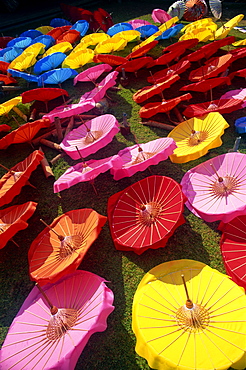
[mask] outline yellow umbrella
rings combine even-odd
[[[82,44],[86,45],[86,47],[90,46],[94,46],[101,42],[102,42],[111,38],[110,37],[108,34],[102,33],[94,33],[87,35],[82,38],[80,42]]]
[[[41,32],[41,33],[46,34],[54,28],[55,27],[49,26],[41,26],[35,29]]]
[[[246,330],[246,298],[244,290],[236,284],[227,276],[198,261],[184,259],[166,262],[153,268],[143,278],[138,287],[133,300],[132,327],[137,339],[136,352],[141,356],[147,359],[150,368],[165,370],[222,370],[227,369],[235,363],[242,359],[246,350],[245,334]]]
[[[241,39],[243,40],[239,40],[233,43],[231,44],[236,47],[239,46],[245,46],[246,44],[246,39]]]
[[[73,46],[68,42],[63,42],[56,44],[49,48],[43,55],[43,57],[50,55],[57,52],[61,52],[65,53],[73,49]]]
[[[127,44],[127,42],[125,39],[118,37],[114,37],[116,38],[111,38],[101,42],[97,44],[97,45],[94,50],[95,54],[109,54],[115,51],[123,50]]]
[[[209,40],[216,40],[220,39],[225,38],[228,34],[234,27],[238,25],[238,24],[244,17],[244,15],[243,14],[239,14],[224,24],[214,33],[214,37]]]
[[[25,71],[30,67],[34,65],[37,61],[36,56],[34,53],[26,53],[24,52],[21,54],[13,60],[10,64],[8,68],[11,69],[15,69],[21,71]]]
[[[205,42],[209,40],[217,29],[217,25],[215,23],[213,27],[213,25],[209,25],[205,28],[201,28],[193,29],[192,31],[186,32],[180,37],[178,41],[180,41],[197,38],[199,41],[200,42]]]
[[[75,53],[72,52],[70,55],[65,58],[62,64],[62,68],[69,68],[76,69],[80,68],[86,64],[92,62],[93,60],[94,55],[94,51],[90,49],[84,49],[86,50],[82,50]]]
[[[199,28],[203,28],[211,24],[215,24],[212,19],[213,18],[203,18],[188,24],[183,27],[180,32],[182,33],[187,32],[189,32],[195,29]]]
[[[159,26],[159,30],[162,32],[166,31],[168,29],[174,24],[179,21],[179,18],[176,16],[170,19],[166,22]]]
[[[3,115],[8,114],[11,109],[15,106],[22,102],[22,98],[23,97],[19,96],[17,97],[16,97],[7,101],[2,104],[0,104],[0,116]]]
[[[46,45],[42,43],[37,42],[37,43],[31,45],[24,50],[24,53],[32,53],[36,55],[37,57],[39,54],[43,54],[45,51],[45,49]]]
[[[170,160],[175,163],[185,163],[201,157],[207,153],[210,149],[218,147],[222,145],[221,137],[224,133],[225,128],[229,128],[229,125],[220,113],[216,112],[211,112],[205,116],[198,118],[199,117],[194,117],[177,125],[167,136],[173,138],[177,146],[172,155],[170,155]]]
[[[141,33],[139,31],[135,30],[126,30],[115,34],[115,35],[112,36],[112,39],[118,37],[125,39],[127,42],[131,42],[140,40],[141,36]]]

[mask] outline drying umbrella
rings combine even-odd
[[[46,35],[42,35],[37,37],[34,39],[33,39],[31,44],[40,43],[44,44],[46,48],[47,49],[54,45],[55,43],[55,39],[51,36],[47,34]]]
[[[14,197],[20,193],[22,187],[28,184],[28,180],[31,174],[37,167],[45,155],[40,151],[37,150],[32,152],[29,156],[22,161],[18,163],[9,170],[0,180],[0,207],[11,202],[14,198]]]
[[[112,37],[108,39],[97,44],[97,45],[94,50],[95,54],[109,54],[114,52],[117,51],[123,50],[127,44],[127,40],[116,35],[115,37]]]
[[[173,138],[176,143],[177,147],[170,156],[170,160],[175,163],[184,163],[202,157],[211,149],[223,145],[220,137],[224,134],[224,130],[229,127],[229,125],[220,113],[214,112],[215,113],[210,113],[201,118],[196,118],[196,117],[178,124],[167,136]]]
[[[92,119],[75,129],[74,129],[67,134],[63,140],[60,145],[63,150],[73,159],[80,159],[81,157],[85,158],[91,154],[96,152],[111,142],[116,134],[119,132],[119,127],[118,122],[114,116],[110,114],[105,114]]]
[[[76,76],[75,76],[73,85],[74,84],[75,86],[77,82],[92,82],[95,84],[97,79],[105,72],[109,72],[112,71],[112,67],[109,64],[105,63],[103,64],[101,64],[88,68],[84,71],[83,71]]]
[[[241,215],[243,216],[236,217],[228,223],[221,222],[219,226],[219,230],[222,231],[222,236],[220,242],[220,246],[226,272],[231,277],[234,282],[245,289],[246,289],[246,276],[245,269],[246,263],[245,259],[246,253],[246,235],[245,231],[246,221],[246,215]]]
[[[20,55],[23,51],[21,48],[13,47],[7,47],[1,50],[0,51],[0,57],[2,61],[9,62],[13,61],[16,57]]]
[[[171,16],[165,11],[161,9],[157,8],[153,10],[151,15],[154,22],[157,23],[162,23],[160,24],[164,23],[170,19],[171,19]]]
[[[120,250],[131,251],[140,254],[150,248],[155,249],[165,246],[169,238],[174,232],[176,228],[185,222],[184,218],[182,214],[184,210],[184,198],[179,184],[171,178],[163,176],[150,176],[130,186],[122,191],[111,196],[108,201],[108,213],[111,235],[116,248]]]
[[[59,69],[54,69],[50,71],[44,73],[38,77],[38,86],[42,86],[44,84],[56,84],[60,85],[63,82],[68,79],[76,76],[78,74],[77,73],[74,69],[68,68],[57,68]]]
[[[111,38],[115,38],[118,37],[122,38],[128,42],[134,42],[140,40],[140,36],[141,36],[140,32],[136,30],[127,30],[118,33]]]
[[[20,205],[16,205],[0,210],[0,236],[1,234],[0,243],[0,249],[4,247],[9,240],[19,231],[24,229],[28,227],[28,223],[26,221],[32,216],[36,209],[37,203],[30,201]]]
[[[11,127],[9,125],[5,124],[0,124],[0,132],[7,132],[11,130]]]
[[[118,152],[118,156],[113,160],[113,166],[110,171],[110,172],[114,177],[115,180],[119,180],[125,177],[129,177],[133,176],[136,172],[145,170],[152,165],[156,165],[160,162],[167,159],[169,155],[171,155],[176,147],[174,140],[170,138],[161,138],[141,144],[136,144],[130,147],[126,147]]]
[[[22,368],[26,370],[50,369],[57,370],[73,370],[80,355],[92,334],[96,332],[104,331],[107,326],[107,317],[113,310],[113,293],[106,285],[104,279],[90,272],[80,270],[61,279],[57,284],[51,285],[47,285],[43,288],[41,293],[37,287],[34,287],[24,302],[16,317],[12,323],[1,350],[0,359],[3,367],[15,370]]]
[[[61,18],[56,18],[58,17],[54,18],[50,21],[50,26],[53,27],[57,28],[58,27],[66,25],[72,25],[71,22],[68,21],[68,20]]]
[[[72,31],[73,29],[79,32],[81,37],[83,37],[85,35],[89,28],[89,23],[85,20],[79,20],[73,24],[71,28]]]
[[[44,57],[37,61],[34,67],[34,73],[37,74],[51,70],[56,68],[59,67],[67,56],[65,53],[60,52],[56,52],[54,53],[53,53]]]
[[[142,40],[143,39],[145,39],[149,37],[158,31],[159,31],[159,28],[157,26],[150,24],[152,25],[144,25],[136,28],[135,30],[139,32],[140,32]]]
[[[23,50],[30,45],[31,45],[32,41],[33,40],[29,37],[18,37],[13,39],[8,42],[7,47],[14,47],[21,48]]]
[[[9,62],[1,61],[0,59],[0,71],[6,74],[9,66],[10,64]]]
[[[81,50],[76,52],[72,52],[63,60],[62,64],[62,68],[70,68],[77,69],[82,68],[85,64],[90,63],[93,61],[94,53],[94,51],[88,48],[89,49]]]
[[[140,57],[145,55],[149,51],[153,48],[158,44],[158,41],[156,40],[152,40],[154,41],[147,42],[146,44],[143,42],[135,47],[133,51],[127,56],[126,55],[126,59],[130,60],[131,59]]]
[[[20,96],[13,98],[1,104],[0,105],[0,116],[8,114],[11,110],[11,109],[17,105],[22,102],[22,97]]]
[[[29,103],[35,101],[39,101],[44,103],[46,108],[47,113],[48,111],[48,102],[59,97],[63,96],[65,100],[65,96],[68,97],[68,93],[66,90],[59,88],[37,88],[30,90],[26,91],[21,94],[23,104]]]
[[[202,17],[206,15],[208,8],[207,10],[207,6],[205,0],[189,0],[185,2],[185,12],[184,10],[183,18],[187,21],[192,22],[202,18]]]
[[[46,227],[34,240],[31,245],[28,253],[29,267],[29,271],[31,279],[37,282],[41,285],[48,283],[55,283],[63,276],[76,270],[80,264],[88,249],[97,238],[107,219],[106,217],[101,215],[92,209],[87,208],[69,211],[56,218],[49,226],[45,222]]]
[[[225,222],[229,222],[236,217],[244,214],[246,209],[246,192],[244,191],[246,184],[246,155],[238,152],[232,152],[217,156],[193,168],[186,172],[181,181],[182,189],[188,200],[186,204],[191,211],[203,219],[208,222],[213,222],[219,220]]]
[[[165,81],[174,75],[179,75],[179,76],[190,67],[191,63],[187,60],[183,60],[181,61],[180,61],[170,67],[156,72],[152,75],[146,78],[149,83],[155,84],[153,83],[160,83]]]
[[[8,73],[12,75],[13,77],[17,77],[22,78],[27,81],[30,82],[34,82],[38,83],[38,77],[34,75],[24,72],[17,70],[8,68]]]
[[[139,27],[144,25],[148,25],[149,23],[149,25],[153,24],[145,20],[141,19],[134,19],[132,20],[131,20],[127,23],[131,23],[130,24],[133,28],[134,30]]]
[[[220,40],[216,40],[200,47],[200,48],[193,52],[189,54],[186,58],[191,62],[199,61],[204,58],[208,59],[209,57],[218,51],[221,47],[232,44],[235,40],[235,36],[231,36]]]
[[[201,262],[190,260],[175,260],[158,265],[149,271],[143,278],[138,287],[133,300],[132,327],[137,339],[136,352],[141,356],[147,359],[148,363],[151,368],[166,370],[200,369],[205,370],[216,369],[225,370],[242,358],[245,352],[246,344],[244,340],[245,326],[245,304],[246,298],[242,289],[224,275]]]
[[[120,72],[114,71],[112,72],[110,72],[103,80],[98,83],[94,89],[82,95],[80,99],[80,102],[84,102],[82,101],[89,99],[93,99],[96,103],[100,101],[106,94],[107,90],[111,87],[113,87],[116,83],[116,79],[119,73]]]
[[[7,47],[8,42],[13,39],[15,38],[11,36],[0,36],[0,48],[2,48],[2,49]]]
[[[224,99],[220,98],[220,99],[198,104],[192,104],[187,107],[183,112],[184,117],[200,117],[211,112],[218,112],[222,114],[226,113],[230,113],[234,111],[242,108],[243,99]]]
[[[9,78],[6,74],[0,74],[0,81],[4,82],[5,85],[9,85],[18,84],[17,80],[10,76]]]
[[[236,130],[237,133],[242,134],[246,133],[246,117],[241,117],[236,120],[235,121],[234,123]]]
[[[110,65],[111,66],[118,66],[122,64],[127,62],[127,59],[123,57],[115,55],[105,54],[98,54],[94,56],[93,61],[96,63],[105,63]]]
[[[111,37],[117,33],[121,32],[122,31],[128,30],[132,30],[133,28],[131,24],[130,23],[122,22],[120,23],[115,24],[107,30],[107,34]]]
[[[152,65],[153,61],[153,58],[151,57],[143,57],[145,56],[138,58],[130,60],[129,60],[125,63],[124,63],[114,69],[117,71],[122,72],[122,76],[124,72],[122,71],[129,72],[134,72],[136,73],[139,69],[144,68],[142,67],[148,68],[149,65]]]
[[[65,25],[63,26],[62,26],[54,28],[50,31],[49,31],[47,35],[48,35],[52,36],[56,41],[62,34],[70,29],[71,29],[71,25]]]
[[[56,44],[62,42],[68,42],[72,44],[73,44],[79,41],[81,38],[80,32],[74,29],[68,29],[70,30],[66,31],[59,36],[56,40]]]
[[[44,53],[43,57],[50,55],[54,53],[59,52],[65,53],[73,49],[71,43],[67,42],[61,42],[51,47]]]
[[[38,27],[35,29],[38,30],[44,35],[48,34],[54,27],[45,25]]]
[[[175,2],[168,8],[167,13],[173,18],[178,17],[176,18],[180,19],[182,18],[185,11],[185,1],[181,0],[179,0]]]
[[[21,71],[26,71],[27,69],[35,64],[37,60],[36,57],[36,55],[32,53],[26,53],[24,52],[16,58],[10,63],[9,68],[10,69],[15,69]]]
[[[206,79],[218,76],[221,73],[225,71],[232,62],[233,60],[233,55],[229,53],[220,57],[216,57],[208,60],[205,65],[202,66],[197,69],[193,70],[189,75],[189,80],[193,82],[197,82]]]
[[[241,99],[242,101],[241,108],[245,108],[246,106],[246,101],[245,103],[246,97],[246,88],[244,88],[240,89],[232,90],[228,91],[219,98],[222,99],[236,99],[234,100]]]
[[[189,91],[206,92],[210,90],[210,91],[214,88],[220,85],[226,85],[224,84],[230,85],[231,83],[231,81],[229,77],[214,77],[216,78],[205,79],[207,80],[202,80],[192,84],[186,85],[180,88],[179,91]]]
[[[221,39],[227,36],[230,31],[235,27],[236,27],[239,22],[244,18],[244,14],[239,14],[234,17],[227,22],[222,25],[214,34],[214,35],[213,39],[217,39],[215,40]]]

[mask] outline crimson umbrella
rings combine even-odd
[[[222,114],[225,113],[230,113],[236,110],[241,109],[241,106],[243,102],[243,100],[230,98],[231,99],[221,99],[210,101],[204,103],[194,104],[189,105],[183,112],[184,117],[199,117],[209,113],[210,112],[218,112]]]
[[[233,55],[229,53],[219,57],[213,58],[208,60],[205,65],[202,66],[195,70],[191,71],[190,75],[189,76],[189,80],[193,82],[197,82],[202,80],[218,76],[221,73],[225,71],[232,62],[233,60]]]
[[[208,59],[213,54],[222,47],[228,45],[232,44],[235,40],[235,36],[229,36],[231,37],[227,37],[220,40],[216,40],[209,43],[200,47],[199,49],[189,54],[186,58],[191,62],[199,61],[204,58]]]
[[[178,226],[182,225],[185,221],[183,215],[185,198],[178,183],[171,178],[163,176],[158,176],[154,175],[145,178],[133,184],[122,191],[111,196],[108,201],[108,215],[111,234],[115,246],[117,250],[133,251],[138,254],[141,254],[149,248],[156,249],[165,246],[168,240]]]
[[[0,74],[0,81],[4,82],[5,86],[6,85],[18,84],[18,81],[12,77],[10,76],[5,75],[7,74]]]
[[[32,172],[37,168],[44,156],[42,152],[38,150],[34,151],[27,157],[22,161],[18,163],[9,170],[0,180],[0,207],[11,202],[14,198],[14,197],[20,193],[22,187],[26,185]]]
[[[52,36],[56,41],[58,37],[59,37],[65,32],[69,30],[70,30],[71,26],[72,25],[64,25],[62,26],[56,27],[50,30],[47,34],[48,35]]]
[[[214,77],[216,78],[205,79],[207,80],[202,80],[192,84],[186,85],[180,88],[179,91],[189,91],[206,92],[210,90],[210,91],[214,88],[220,85],[229,85],[231,84],[230,80],[231,81],[229,77]]]
[[[176,61],[179,56],[184,52],[185,52],[185,49],[181,49],[177,48],[175,50],[169,51],[165,53],[153,61],[153,63],[149,66],[153,67],[152,66],[164,65],[168,65],[172,62]]]
[[[46,88],[42,87],[44,88],[38,88],[26,91],[21,94],[22,98],[22,103],[24,104],[32,102],[37,100],[38,101],[43,102],[45,105],[47,113],[49,111],[48,106],[48,102],[59,97],[63,96],[63,97],[67,96],[68,98],[68,93],[66,90],[59,88]]]
[[[14,37],[8,36],[0,36],[0,48],[3,49],[7,47],[8,42],[12,40],[13,38],[14,40]]]
[[[0,71],[6,74],[9,67],[10,63],[0,60]]]
[[[56,40],[56,44],[62,42],[70,42],[68,43],[73,44],[77,42],[81,39],[81,35],[80,32],[74,29],[69,29],[69,30],[61,34]]]
[[[11,130],[11,127],[9,125],[5,124],[0,124],[0,132],[7,132]]]
[[[30,201],[20,205],[16,205],[0,210],[0,236],[1,234],[0,243],[0,249],[4,247],[9,240],[19,231],[24,229],[28,227],[28,223],[26,221],[32,216],[36,209],[37,203]]]
[[[127,59],[123,57],[115,55],[107,54],[96,54],[95,56],[94,54],[93,61],[96,63],[106,63],[110,65],[111,66],[118,66],[128,61],[127,60]]]
[[[149,42],[144,45],[141,46],[137,48],[133,51],[125,58],[128,59],[128,60],[143,56],[144,55],[158,44],[158,41],[156,40]]]
[[[99,25],[101,30],[106,33],[110,27],[112,27],[114,24],[111,14],[109,14],[106,10],[102,8],[99,8],[93,12],[93,15],[95,20]]]
[[[124,68],[125,72],[135,72],[144,67],[147,68],[153,63],[153,58],[149,56],[150,57],[145,56],[147,57],[141,57],[131,60],[128,61],[115,68],[116,71],[122,72],[122,68],[123,70]]]
[[[191,38],[193,39],[181,40],[183,41],[178,41],[165,47],[162,52],[163,53],[165,53],[169,51],[175,51],[177,48],[186,51],[191,48],[195,47],[198,43],[200,41],[196,38]]]
[[[154,74],[148,77],[147,80],[150,83],[160,83],[165,81],[172,76],[176,74],[176,75],[180,75],[190,67],[190,62],[186,60],[182,60],[171,66],[169,68],[163,69],[154,73]]]

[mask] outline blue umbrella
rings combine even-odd
[[[83,37],[86,33],[89,28],[89,23],[85,20],[78,20],[71,28],[71,29],[75,29],[76,31],[80,32],[81,37]]]
[[[29,38],[33,39],[43,34],[42,33],[42,32],[38,31],[40,30],[33,29],[29,29],[31,30],[24,31],[21,35],[20,33],[20,37],[31,37]]]
[[[14,77],[19,77],[25,79],[25,80],[30,82],[34,82],[38,83],[38,77],[34,75],[23,72],[13,69],[10,69],[10,67],[7,71]]]
[[[177,35],[184,26],[183,24],[177,24],[175,25],[169,29],[165,31],[159,36],[154,40],[157,40],[168,39]]]
[[[31,45],[32,41],[33,40],[29,37],[18,37],[13,39],[8,42],[7,47],[17,47],[23,49]]]
[[[236,132],[240,134],[245,134],[246,132],[246,117],[241,117],[236,120],[234,124],[235,124]]]
[[[123,23],[118,23],[114,25],[108,29],[107,34],[110,36],[112,36],[120,32],[128,30],[133,30],[133,28],[131,24],[130,23],[126,23],[122,22]]]
[[[0,56],[1,60],[2,60],[9,63],[11,62],[23,52],[23,49],[15,47],[7,47],[1,50],[0,51]]]
[[[43,86],[43,84],[60,84],[66,80],[75,76],[79,73],[73,69],[69,68],[59,68],[44,73],[38,77],[38,86]]]
[[[157,26],[153,25],[142,25],[144,26],[137,27],[135,30],[141,33],[141,38],[144,38],[145,39],[149,37],[158,31],[159,31],[159,28]]]
[[[66,57],[67,55],[64,53],[60,52],[56,52],[56,53],[51,54],[44,57],[37,61],[34,67],[34,73],[37,74],[57,68],[63,61]]]
[[[72,23],[67,20],[66,20],[62,18],[53,18],[50,22],[50,26],[55,28],[58,27],[66,25],[72,25]]]
[[[53,45],[55,44],[55,40],[52,36],[48,35],[45,35],[43,34],[39,36],[32,40],[32,44],[38,43],[42,43],[46,46],[46,50],[47,49]]]

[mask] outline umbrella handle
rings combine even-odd
[[[54,315],[58,312],[58,308],[51,303],[51,302],[41,287],[40,287],[38,283],[36,283],[36,285],[42,295],[43,296],[50,307],[51,314]]]

